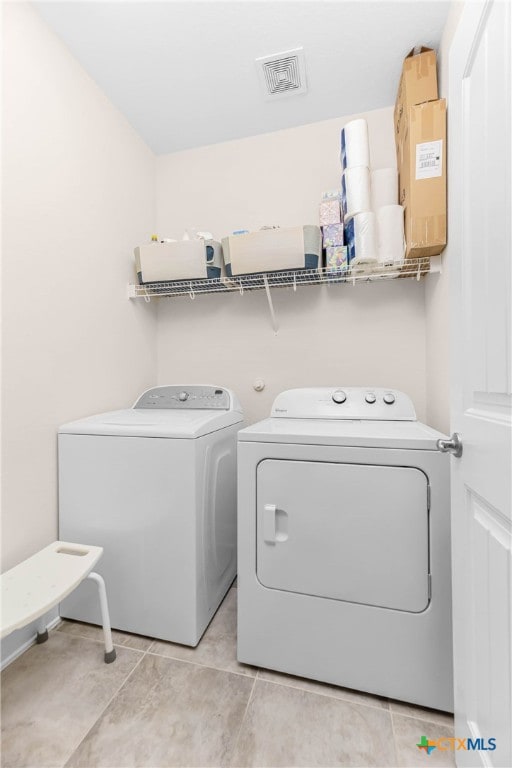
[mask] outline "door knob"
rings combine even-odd
[[[453,433],[450,439],[445,440],[443,439],[438,439],[436,445],[438,450],[442,452],[448,452],[457,457],[461,457],[463,452],[463,447],[460,435],[457,433]]]

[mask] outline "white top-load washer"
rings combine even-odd
[[[280,394],[275,401],[270,418],[239,431],[238,474],[238,658],[242,662],[444,710],[452,710],[451,579],[450,567],[449,461],[435,446],[443,435],[417,421],[411,399],[396,390],[349,388],[294,389]]]
[[[113,628],[189,645],[196,645],[236,574],[236,435],[243,422],[242,408],[231,390],[203,384],[199,386],[159,386],[144,392],[131,409],[109,412],[66,424],[59,429],[59,536],[65,540],[103,546],[104,556],[98,568],[106,581]],[[90,585],[85,582],[61,604],[61,616],[99,624],[101,620]]]

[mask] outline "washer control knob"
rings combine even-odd
[[[184,402],[188,400],[189,396],[189,394],[185,391],[183,391],[179,393],[178,397],[179,401],[180,401]]]
[[[393,404],[395,401],[395,395],[392,393],[386,393],[383,397],[384,403],[385,403],[389,405]]]
[[[365,397],[365,401],[369,404],[374,404],[376,401],[376,397],[374,393],[367,393]]]
[[[336,390],[332,395],[332,399],[335,403],[340,404],[344,403],[346,401],[347,397],[345,392],[340,390]]]

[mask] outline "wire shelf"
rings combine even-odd
[[[130,284],[129,289],[129,297],[134,298],[141,297],[147,300],[153,297],[169,297],[188,296],[193,299],[198,294],[207,294],[251,291],[279,287],[296,288],[297,286],[326,284],[331,285],[365,283],[400,278],[412,278],[418,280],[430,271],[430,258],[404,260],[387,267],[380,265],[356,265],[342,271],[335,271],[326,269],[282,271],[225,277],[150,283],[142,284]]]

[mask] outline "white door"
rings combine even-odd
[[[428,485],[426,473],[414,467],[267,459],[259,463],[257,470],[257,572],[259,580],[265,587],[420,614],[428,607],[430,591]]]
[[[450,53],[449,142],[450,287],[452,308],[452,431],[461,433],[463,448],[462,458],[451,457],[455,708],[455,736],[486,739],[475,746],[492,746],[487,740],[494,737],[497,749],[456,749],[455,756],[459,766],[512,766],[512,714],[511,459],[511,59],[511,11],[509,1],[466,2]]]

